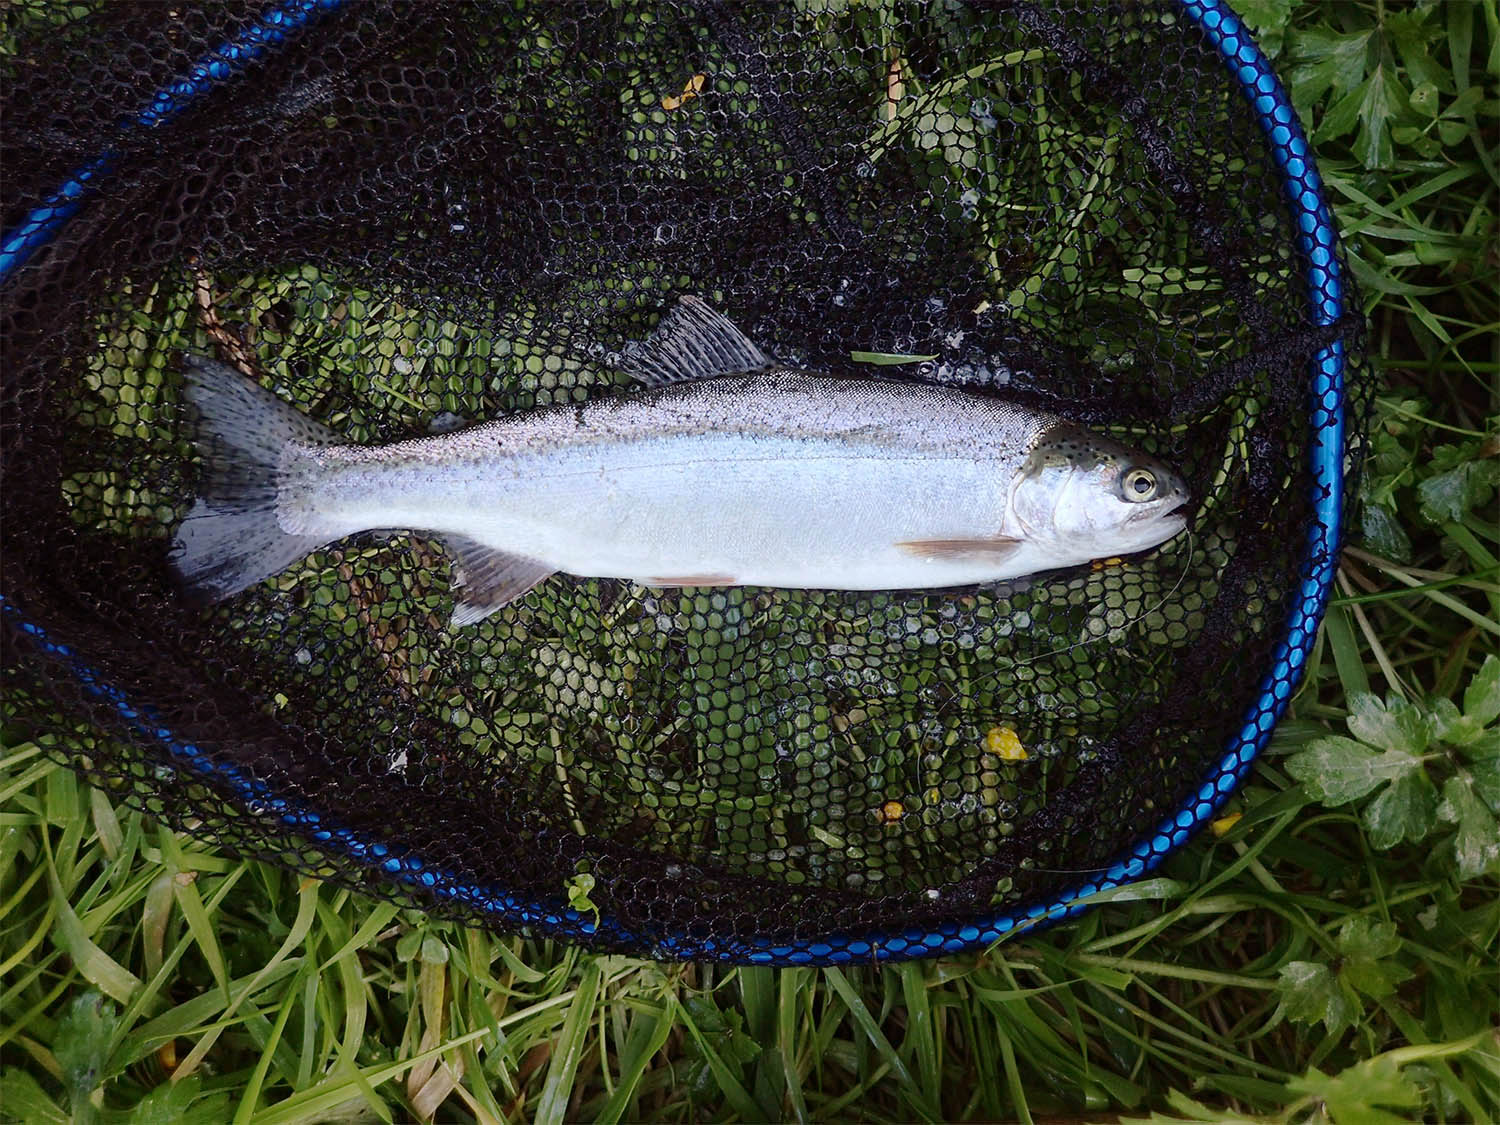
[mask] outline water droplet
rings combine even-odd
[[[841,293],[833,294],[832,303],[837,306],[842,306],[846,305],[847,301],[846,297]]]
[[[868,160],[864,160],[856,168],[856,175],[861,178],[866,179],[873,178],[877,172],[874,163]]]
[[[946,300],[940,296],[934,295],[929,297],[925,303],[926,311],[931,314],[937,314],[942,312],[946,307]]]
[[[463,222],[452,222],[449,227],[451,233],[464,233],[467,229],[467,224]]]
[[[977,206],[980,199],[980,195],[977,189],[972,188],[965,191],[960,198],[960,202],[966,206]]]
[[[312,655],[311,650],[304,646],[297,649],[294,655],[296,662],[300,665],[307,665],[311,663],[312,659]]]
[[[657,244],[665,244],[671,241],[675,238],[675,225],[671,223],[663,223],[658,225],[655,229],[654,239]]]

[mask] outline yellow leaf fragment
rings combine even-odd
[[[879,820],[885,824],[896,824],[905,814],[904,805],[898,799],[885,801],[879,808]]]
[[[1210,825],[1213,836],[1221,838],[1232,830],[1242,817],[1242,813],[1234,812],[1213,820]]]
[[[670,112],[679,108],[685,103],[693,98],[698,97],[706,83],[706,74],[699,73],[692,76],[685,85],[680,95],[663,97],[661,103],[664,110]]]
[[[1005,761],[1023,761],[1028,759],[1029,755],[1021,742],[1017,733],[1012,727],[1001,725],[989,729],[985,739],[985,747],[988,752]]]

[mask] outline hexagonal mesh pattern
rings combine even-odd
[[[78,765],[114,791],[238,849],[440,910],[653,955],[801,962],[908,956],[976,944],[1146,870],[1192,831],[1237,783],[1294,687],[1324,603],[1336,546],[1343,465],[1357,461],[1360,331],[1314,168],[1282,91],[1232,13],[1214,3],[661,5],[359,5],[300,0],[269,9],[181,4],[13,11],[17,48],[3,57],[4,556],[6,700],[12,721],[46,724],[59,707],[100,732]],[[883,373],[960,385],[1072,417],[1177,465],[1198,494],[1190,532],[1152,553],[981,589],[876,594],[743,588],[667,590],[557,575],[477,627],[450,628],[450,566],[442,545],[410,532],[349,538],[217,608],[193,606],[173,585],[165,554],[199,476],[182,403],[179,351],[218,353],[353,442],[382,443],[446,424],[629,390],[612,363],[683,292],[705,295],[781,362],[858,375],[857,352],[924,357]]]

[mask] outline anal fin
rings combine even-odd
[[[654,587],[669,588],[679,588],[732,586],[738,584],[733,576],[720,573],[675,576],[652,576],[641,580],[643,584]]]
[[[894,544],[898,549],[917,557],[948,560],[982,558],[994,561],[1002,560],[1016,551],[1022,544],[1021,540],[1003,536],[985,538],[965,538],[927,539],[899,541]]]
[[[447,535],[442,538],[453,558],[456,595],[452,623],[455,627],[465,626],[482,620],[504,606],[518,599],[555,572],[555,568],[540,561],[503,552],[462,536]]]

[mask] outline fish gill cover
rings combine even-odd
[[[1337,537],[1340,471],[1360,453],[1361,328],[1301,133],[1265,63],[1229,10],[1211,2],[662,4],[637,2],[428,5],[298,0],[278,5],[11,5],[0,50],[3,84],[3,616],[6,722],[52,728],[59,708],[93,734],[56,732],[55,751],[114,793],[240,851],[501,928],[529,925],[579,941],[656,955],[792,961],[908,956],[977,944],[1147,868],[1196,827],[1243,773],[1293,687],[1321,608]],[[703,296],[781,363],[956,384],[1070,418],[1177,467],[1194,495],[1189,531],[1153,552],[988,588],[881,593],[651,587],[557,575],[474,627],[451,626],[450,560],[441,544],[407,532],[345,539],[217,607],[184,596],[167,559],[200,481],[179,353],[216,354],[351,442],[388,442],[472,420],[629,390],[621,354],[686,293]]]

